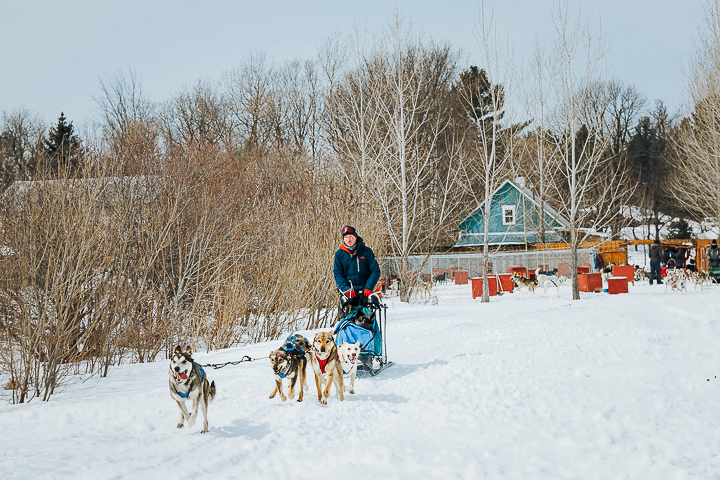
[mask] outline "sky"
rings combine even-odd
[[[100,114],[96,99],[101,96],[100,80],[133,70],[139,75],[144,93],[153,101],[165,101],[184,88],[202,79],[219,80],[223,73],[238,67],[253,52],[265,52],[268,60],[280,64],[290,60],[314,58],[320,45],[333,34],[349,34],[358,28],[378,35],[398,12],[426,37],[463,50],[467,65],[483,65],[477,39],[481,2],[477,0],[407,0],[387,1],[307,0],[278,0],[271,2],[236,0],[193,2],[182,0],[125,0],[119,3],[102,0],[69,0],[61,3],[36,0],[0,0],[0,111],[11,112],[23,106],[50,124],[56,121],[61,111],[77,126],[90,126]],[[703,23],[702,0],[575,0],[568,3],[572,17],[583,20],[591,32],[605,34],[608,50],[602,66],[608,77],[636,87],[652,107],[655,100],[663,100],[672,115],[687,105],[687,68],[696,50],[696,36]],[[491,14],[499,36],[510,43],[515,63],[521,66],[529,59],[537,40],[549,47],[556,33],[552,20],[553,2],[532,0],[486,0],[486,18]]]

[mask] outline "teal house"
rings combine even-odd
[[[564,233],[569,229],[569,223],[554,210],[546,205],[541,213],[540,204],[533,193],[525,187],[524,179],[520,177],[514,182],[506,179],[492,194],[490,210],[489,244],[494,246],[511,245],[518,245],[542,243],[540,236],[540,217],[544,215],[545,235],[544,243],[565,242]],[[484,222],[485,214],[484,203],[472,212],[458,225],[459,237],[454,247],[470,247],[484,245]]]

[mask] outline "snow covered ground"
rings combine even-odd
[[[178,411],[168,392],[167,362],[113,367],[108,378],[77,378],[47,403],[36,401],[22,405],[0,404],[0,466],[3,478],[137,478],[448,479],[452,478],[569,479],[651,479],[720,478],[720,378],[720,286],[678,293],[642,283],[623,295],[583,294],[581,301],[571,301],[570,287],[562,287],[560,294],[518,292],[491,298],[489,305],[472,299],[470,286],[442,286],[433,290],[438,303],[402,304],[391,296],[387,331],[388,355],[395,364],[376,377],[357,378],[355,395],[347,395],[344,402],[331,395],[328,406],[318,404],[312,377],[304,402],[269,400],[273,382],[269,360],[206,370],[219,392],[209,411],[210,433],[201,434],[202,420],[191,428],[177,429]],[[202,364],[239,360],[241,356],[266,357],[281,341],[195,355]]]

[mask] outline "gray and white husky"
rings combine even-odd
[[[204,427],[200,433],[205,433],[209,431],[207,416],[208,405],[215,395],[216,389],[214,381],[210,383],[206,377],[205,373],[201,366],[192,360],[192,349],[188,346],[184,352],[178,344],[170,358],[169,383],[171,397],[176,401],[181,413],[180,421],[176,428],[183,428],[185,421],[189,427],[193,426],[197,418],[199,405],[204,417]],[[185,400],[192,401],[191,413],[186,409]]]

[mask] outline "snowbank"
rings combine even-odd
[[[5,478],[221,478],[366,479],[468,478],[569,479],[720,477],[720,378],[720,286],[675,294],[643,282],[624,295],[584,294],[581,301],[572,301],[569,287],[562,287],[561,292],[504,294],[485,304],[471,298],[470,286],[445,286],[433,289],[439,304],[406,305],[389,298],[387,342],[389,358],[396,363],[375,378],[357,378],[355,395],[347,395],[345,403],[332,396],[327,407],[318,404],[312,377],[303,403],[267,399],[274,385],[267,355],[280,341],[195,355],[201,363],[222,363],[249,355],[263,360],[206,372],[218,385],[218,394],[209,411],[210,433],[201,435],[201,420],[193,428],[177,430],[178,411],[168,393],[167,362],[113,367],[108,378],[77,378],[48,403],[36,401],[23,405],[0,404],[0,470]]]

